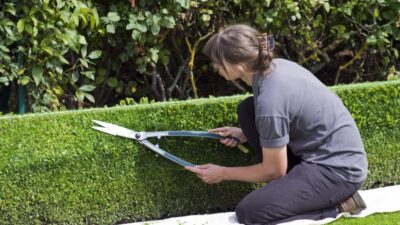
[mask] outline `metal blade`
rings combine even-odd
[[[138,133],[134,131],[120,126],[109,123],[104,122],[96,120],[93,120],[93,122],[101,126],[93,126],[93,129],[95,129],[109,134],[119,136],[134,139],[138,139],[134,136]]]
[[[117,133],[107,128],[96,126],[92,126],[92,128],[103,132],[108,134],[115,135],[113,136],[117,135]]]

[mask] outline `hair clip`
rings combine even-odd
[[[268,50],[268,45],[267,41],[266,37],[267,39],[267,34],[265,33],[263,33],[259,35],[258,38],[260,49],[260,51]]]
[[[272,51],[273,49],[274,51],[275,45],[275,41],[273,37],[274,36],[268,36],[266,42],[267,40],[267,44],[268,50]]]

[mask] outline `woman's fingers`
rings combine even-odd
[[[230,128],[228,127],[220,127],[218,128],[214,128],[207,131],[214,133],[215,132],[222,132]]]
[[[211,164],[206,164],[202,165],[198,165],[197,168],[200,169],[207,169],[211,166],[213,165]]]
[[[237,145],[238,143],[235,139],[231,138],[223,138],[225,139],[221,139],[220,142],[227,146],[232,147],[238,146]]]
[[[231,130],[230,127],[221,127],[219,128],[212,129],[207,131],[210,132],[221,135],[221,136],[225,136],[230,135],[231,132],[229,131]]]
[[[241,129],[236,127],[218,127],[220,128],[216,128],[208,130],[208,132],[211,132],[227,138],[224,138],[220,139],[220,142],[229,147],[236,147],[239,143],[239,137],[241,133]]]
[[[221,128],[217,128],[208,130],[208,132],[214,133],[224,137],[229,136],[233,136],[234,132],[234,127],[219,127]]]
[[[199,168],[190,166],[187,166],[183,167],[187,170],[188,170],[194,173],[199,174],[201,170]]]
[[[229,139],[229,143],[228,143],[230,147],[234,147],[237,146],[238,142],[234,139]]]

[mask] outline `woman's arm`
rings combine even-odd
[[[255,165],[243,167],[223,167],[216,165],[210,164],[202,165],[195,167],[185,167],[186,169],[191,171],[197,174],[197,176],[207,183],[218,183],[224,180],[234,180],[248,182],[268,182],[283,176],[286,174],[287,166],[287,146],[276,148],[263,148],[263,162]]]

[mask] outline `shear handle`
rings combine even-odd
[[[179,137],[199,137],[208,138],[219,139],[232,138],[239,143],[240,141],[239,139],[231,136],[226,136],[226,137],[216,134],[208,132],[198,131],[161,131],[159,132],[141,132],[141,136],[142,135],[140,139],[143,140],[147,138],[154,137],[174,136]]]
[[[141,140],[140,143],[151,149],[153,151],[164,157],[173,162],[177,164],[185,167],[186,166],[194,167],[195,165],[184,160],[156,146],[147,140]]]

